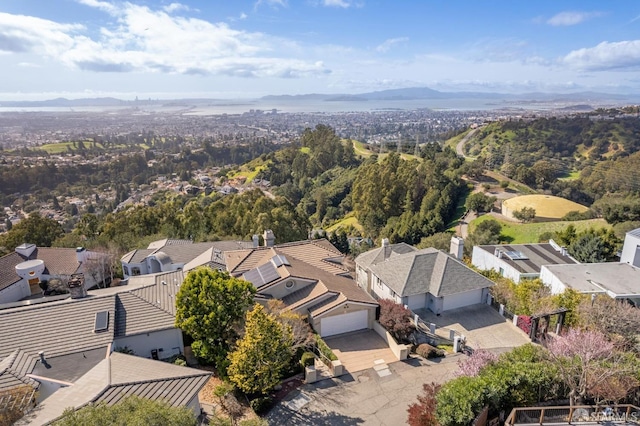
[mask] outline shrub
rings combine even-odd
[[[314,364],[315,358],[315,354],[311,352],[304,352],[300,360],[301,365],[304,367],[310,366]]]
[[[379,299],[380,311],[379,322],[399,343],[406,342],[415,329],[415,326],[412,321],[411,312],[401,304],[399,304],[389,299]]]
[[[315,336],[316,344],[317,347],[321,354],[323,355],[331,361],[333,361],[338,360],[337,356],[336,356],[320,336],[316,334]]]
[[[270,409],[273,404],[273,399],[265,396],[266,397],[259,397],[250,401],[250,405],[256,414],[264,414]]]
[[[428,358],[445,357],[445,350],[436,348],[428,344],[420,344],[416,349],[416,353],[420,356],[424,358]]]
[[[503,189],[505,189],[509,187],[509,182],[505,180],[500,182],[500,187]]]

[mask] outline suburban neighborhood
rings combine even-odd
[[[18,405],[25,413],[19,424],[50,424],[61,418],[65,411],[103,402],[112,406],[130,395],[167,402],[171,406],[188,408],[198,420],[215,413],[215,403],[200,400],[198,395],[216,372],[203,369],[175,319],[181,286],[192,272],[207,269],[251,284],[253,302],[266,307],[274,301],[304,320],[324,344],[295,381],[299,384],[270,410],[267,419],[275,424],[310,424],[326,416],[326,425],[359,415],[364,423],[390,424],[406,411],[406,406],[425,380],[447,381],[470,353],[465,348],[499,354],[532,341],[530,331],[519,326],[517,315],[509,317],[503,304],[497,308],[491,290],[496,284],[479,272],[491,270],[518,283],[539,277],[554,295],[569,290],[638,303],[640,228],[627,233],[620,262],[580,263],[553,241],[543,244],[476,246],[469,266],[462,261],[464,239],[453,236],[448,253],[434,248],[419,249],[404,243],[390,244],[388,240],[356,257],[351,264],[326,238],[277,244],[277,236],[269,229],[247,241],[222,241],[195,243],[188,240],[158,240],[124,255],[120,260],[124,279],[115,284],[104,273],[92,275],[88,266],[99,255],[83,250],[42,248],[26,243],[0,259],[1,294],[0,315],[0,391],[14,397],[0,399],[3,406]],[[388,303],[405,310],[412,330],[410,341],[396,341],[397,333],[381,324]],[[70,291],[50,295],[41,283],[62,279]],[[423,345],[440,348],[442,360],[434,365],[430,354],[415,350]],[[362,401],[358,410],[353,404],[336,404],[344,394]]]

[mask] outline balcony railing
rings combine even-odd
[[[588,424],[605,423],[612,424],[617,423],[640,424],[640,408],[627,404],[604,406],[564,406],[532,407],[514,408],[505,422],[505,426],[526,425],[535,425]]]

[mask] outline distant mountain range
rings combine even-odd
[[[536,92],[520,94],[512,94],[489,92],[443,92],[424,87],[410,88],[394,89],[356,94],[316,94],[294,95],[273,95],[262,97],[261,100],[278,101],[276,100],[301,101],[309,100],[320,101],[340,101],[401,100],[446,99],[479,99],[548,101],[568,101],[611,100],[640,100],[640,94],[622,95],[596,92],[560,93],[550,93]]]
[[[439,99],[478,99],[511,102],[589,102],[597,101],[640,102],[640,94],[629,94],[625,95],[595,92],[561,93],[550,93],[536,92],[520,94],[513,94],[489,92],[443,92],[424,87],[394,89],[356,94],[314,94],[292,95],[272,95],[261,97],[258,101],[295,102],[316,101],[337,102],[400,101]],[[90,106],[105,107],[155,105],[206,105],[207,103],[224,101],[220,99],[203,99],[143,100],[137,101],[123,100],[111,97],[96,98],[70,99],[62,98],[40,101],[0,101],[0,107],[85,107]]]

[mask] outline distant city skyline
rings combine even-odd
[[[348,94],[407,87],[427,87],[442,91],[469,91],[510,93],[595,91],[611,93],[640,93],[640,2],[563,1],[513,2],[504,0],[491,2],[398,2],[378,0],[191,0],[178,2],[155,0],[3,0],[0,9],[0,100],[39,100],[60,97],[72,98],[114,96],[122,99],[147,98],[255,98],[272,94],[344,93]]]

